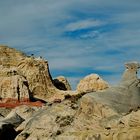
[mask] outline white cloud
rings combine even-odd
[[[99,20],[87,19],[86,20],[82,20],[70,23],[66,26],[66,31],[74,31],[84,29],[88,29],[89,28],[101,26],[101,25],[105,24],[105,23]]]

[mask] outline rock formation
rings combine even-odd
[[[60,77],[56,77],[53,81],[54,84],[56,88],[60,89],[61,90],[71,90],[71,87],[67,79],[63,76],[58,76]]]
[[[13,71],[9,69],[7,70],[8,71],[4,70],[5,74],[3,72],[3,74],[0,78],[0,98],[3,99],[7,98],[8,99],[18,99],[18,101],[21,101],[23,98],[23,100],[25,99],[29,99],[29,94],[28,83],[26,79],[22,76],[17,74],[15,70],[13,73]],[[0,73],[2,74],[2,70]]]
[[[28,83],[24,76],[18,74],[17,67],[18,62],[25,58],[26,56],[26,55],[12,48],[10,48],[6,46],[0,46],[0,82],[1,80],[0,87],[0,94],[1,102],[7,102],[11,100],[11,99],[14,100],[20,101],[25,99],[29,99],[30,94],[29,93]]]
[[[82,92],[93,92],[105,89],[109,87],[108,83],[102,79],[99,75],[95,74],[91,74],[85,77],[81,80],[80,81],[78,85],[77,86],[77,91],[81,93]]]
[[[53,80],[50,74],[48,63],[46,60],[33,58],[34,57],[28,57],[24,59],[18,64],[18,72],[25,77],[26,77],[27,80],[29,85],[30,95],[31,99],[38,99],[46,101],[52,101],[56,99],[58,99],[63,100],[68,93],[73,94],[73,92],[65,91],[64,87],[63,89],[60,89],[60,86],[58,86],[58,82],[56,85],[56,80]],[[61,80],[61,85],[65,86],[68,89],[70,89],[70,86],[67,80],[64,77],[62,78],[63,77],[59,78],[59,85]]]
[[[127,113],[131,110],[133,109],[137,109],[140,105],[140,89],[139,84],[140,82],[137,76],[137,71],[139,67],[139,64],[137,63],[127,63],[126,66],[127,66],[122,78],[121,82],[116,86],[115,87],[111,87],[107,89],[102,93],[103,92],[98,92],[94,94],[92,93],[86,95],[82,98],[85,100],[84,98],[86,98],[92,100],[93,103],[102,103],[102,104],[111,108],[115,111],[119,113]]]
[[[33,107],[26,105],[20,105],[22,106],[18,106],[13,109],[12,110],[7,116],[9,119],[9,116],[13,116],[13,114],[17,114],[23,118],[25,120],[29,118],[41,108],[42,107],[38,107],[34,106]]]
[[[14,49],[10,48],[6,46],[0,46],[0,78],[2,82],[0,84],[0,96],[3,102],[4,101],[9,101],[9,98],[17,99],[17,101],[27,100],[34,101],[39,100],[44,102],[57,99],[63,100],[65,97],[65,92],[56,88],[54,84],[53,80],[50,74],[49,69],[48,62],[45,60],[41,58],[35,58],[32,56],[27,56],[24,54]],[[69,86],[67,81],[61,78],[61,83],[65,81],[66,85],[65,85],[67,89],[70,89],[70,86]]]
[[[59,135],[66,129],[64,128],[68,128],[68,126],[72,124],[74,117],[75,114],[77,109],[77,105],[73,103],[73,105],[70,100],[66,100],[61,103],[56,103],[49,107],[45,107],[41,110],[40,110],[32,117],[31,118],[26,124],[24,129],[16,138],[16,140],[20,140],[21,138],[24,140],[32,140],[37,138],[40,140],[50,139],[54,139]],[[73,106],[76,105],[75,107]]]
[[[3,55],[0,55],[1,62],[0,69],[0,78],[2,79],[2,83],[0,85],[0,96],[2,100],[2,102],[9,102],[9,98],[12,98],[17,100],[18,101],[29,101],[27,100],[34,101],[51,102],[58,100],[62,100],[65,99],[65,96],[79,96],[83,94],[84,93],[79,93],[76,91],[70,91],[71,88],[66,78],[62,77],[62,76],[57,79],[53,80],[50,73],[49,68],[48,62],[45,60],[41,58],[36,58],[33,56],[27,56],[24,54],[14,49],[9,48],[5,46],[0,46],[1,51],[0,53]]]
[[[62,103],[58,103],[51,105],[48,109],[47,105],[43,110],[39,112],[27,123],[22,132],[16,138],[16,140],[19,140],[25,136],[24,139],[30,140],[33,139],[40,139],[38,140],[47,139],[54,139],[58,140],[73,139],[79,140],[83,139],[102,140],[138,140],[140,137],[139,131],[140,115],[139,106],[140,100],[139,93],[139,81],[136,74],[139,67],[137,63],[127,63],[127,68],[123,75],[122,81],[118,85],[114,87],[110,87],[107,89],[101,92],[100,91],[96,92],[89,93],[80,98],[80,100],[75,100],[75,98],[69,98],[68,100],[64,100]]]
[[[108,83],[103,80],[96,74],[92,74],[81,80],[77,87],[77,91],[71,91],[67,80],[63,77],[59,77],[53,81],[49,71],[48,61],[38,58],[30,57],[6,46],[0,46],[0,81],[1,79],[0,88],[0,95],[1,99],[0,106],[2,102],[8,102],[12,99],[24,103],[23,100],[28,98],[31,101],[39,100],[45,103],[40,107],[36,106],[36,107],[24,105],[16,107],[8,114],[8,109],[4,114],[2,107],[0,110],[0,139],[5,140],[47,140],[64,140],[68,139],[73,140],[122,140],[139,140],[140,138],[140,81],[137,76],[137,72],[140,67],[139,63],[135,62],[125,63],[126,69],[119,84],[113,87],[108,86]],[[7,113],[7,117],[5,117]]]
[[[16,67],[18,62],[25,57],[27,56],[25,54],[21,52],[16,50],[17,49],[9,48],[9,47],[4,45],[0,45],[0,65],[4,66],[5,67],[9,67],[7,68],[12,67]]]
[[[5,118],[0,120],[0,139],[3,140],[14,140],[14,139],[18,133],[16,132],[14,128],[18,127],[18,126],[25,120],[18,115],[19,114],[13,113],[9,115]]]
[[[44,59],[41,59],[39,60],[32,57],[27,58],[23,59],[18,65],[18,70],[21,75],[24,75],[24,78],[25,76],[29,84],[29,88],[32,95],[30,96],[37,98],[42,99],[46,98],[47,95],[49,97],[52,91],[51,89],[52,89],[56,90],[55,89],[54,85],[53,85],[51,76],[49,72],[48,62],[43,60]]]

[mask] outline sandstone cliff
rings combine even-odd
[[[54,100],[57,98],[64,99],[65,94],[66,93],[62,91],[58,89],[57,90],[56,81],[54,85],[54,83],[49,71],[48,61],[41,59],[43,58],[35,58],[32,56],[27,56],[24,54],[14,49],[10,48],[6,46],[0,46],[0,77],[1,81],[0,86],[0,98],[6,100],[3,98],[13,98],[18,100],[19,101],[23,100],[21,99],[26,99],[34,101],[39,100],[45,101]],[[70,86],[68,87],[69,84],[67,80],[63,85],[69,90],[70,90]]]
[[[14,67],[15,66],[16,67],[18,62],[25,57],[25,54],[21,52],[16,50],[17,49],[9,48],[9,47],[4,45],[0,45],[0,65],[10,68],[8,67]]]
[[[1,78],[0,91],[1,91],[0,96],[2,99],[5,98],[13,98],[18,100],[19,101],[26,100],[35,101],[39,100],[45,102],[59,100],[63,100],[67,96],[80,96],[88,92],[105,89],[109,85],[98,76],[98,81],[95,77],[97,76],[88,76],[89,78],[84,79],[84,82],[80,82],[80,84],[77,89],[79,90],[75,91],[71,91],[71,89],[70,85],[68,81],[65,77],[61,76],[57,77],[56,79],[52,79],[49,69],[49,66],[48,61],[41,58],[36,58],[33,56],[27,56],[24,54],[14,49],[10,48],[6,46],[0,46],[1,51],[0,54],[0,61],[1,59],[0,68],[0,80]],[[2,100],[5,101],[6,99]],[[89,85],[91,86],[86,86]]]

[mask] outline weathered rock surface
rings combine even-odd
[[[64,133],[62,138],[68,136],[72,138],[79,139],[79,140],[83,138],[87,139],[89,138],[93,139],[114,140],[125,140],[130,139],[135,140],[140,139],[139,128],[140,127],[139,122],[140,120],[139,115],[139,111],[134,113],[134,112],[131,113],[132,110],[136,110],[139,108],[140,104],[140,95],[139,80],[137,77],[137,69],[139,68],[139,64],[137,63],[128,63],[126,64],[127,68],[125,72],[124,72],[122,80],[119,85],[115,87],[111,87],[102,92],[95,92],[84,95],[81,99],[79,108],[77,112],[76,119],[75,119],[73,128],[77,129],[72,132],[68,131]],[[127,115],[124,118],[123,115]]]
[[[97,74],[91,74],[87,76],[81,80],[80,81],[78,85],[77,86],[77,91],[81,93],[82,92],[93,92],[101,90],[103,90],[109,87],[109,84],[105,81]]]
[[[29,95],[30,97],[29,92],[28,83],[26,79],[23,76],[19,75],[11,75],[13,76],[2,77],[1,75],[0,79],[1,83],[0,81],[0,87],[1,91],[0,96],[1,99],[6,98],[10,98],[17,99],[19,101],[23,99],[29,99]]]
[[[16,67],[18,62],[25,57],[25,54],[16,50],[17,49],[9,48],[8,46],[0,45],[0,65],[2,65],[2,66],[10,68],[11,67]]]
[[[0,120],[1,122],[13,125],[13,127],[17,127],[25,120],[15,112],[11,112],[13,113],[8,114],[5,118]]]
[[[11,113],[5,118],[0,120],[0,139],[3,140],[14,140],[14,139],[18,133],[16,132],[14,128],[18,127],[24,120],[24,119],[20,117],[17,113]]]
[[[71,87],[67,79],[63,76],[58,76],[60,77],[56,77],[53,81],[53,82],[55,86],[56,87],[61,90],[71,90]]]
[[[17,101],[21,100],[25,98],[25,99],[29,99],[29,94],[28,83],[24,76],[18,74],[17,67],[17,65],[19,62],[20,61],[26,57],[26,55],[12,48],[10,48],[6,46],[0,46],[0,82],[1,80],[0,87],[0,94],[1,102],[7,102],[7,100],[12,99],[17,100]]]
[[[11,111],[11,109],[10,108],[0,107],[0,119],[2,119],[8,115]]]
[[[53,82],[53,80],[50,74],[49,69],[48,62],[42,59],[35,58],[31,57],[28,57],[22,60],[18,65],[18,70],[20,74],[25,76],[27,80],[29,85],[29,89],[31,93],[30,96],[31,98],[36,99],[40,99],[46,101],[54,101],[58,99],[63,100],[66,98],[64,97],[68,95],[72,96],[76,96],[79,95],[79,96],[83,93],[79,93],[75,91],[69,91],[71,90],[66,91],[63,89],[60,90],[60,87],[58,88],[57,89],[56,82]],[[65,78],[60,77],[59,80],[63,82],[68,90],[69,88],[70,90],[70,86],[68,82]]]
[[[140,101],[139,92],[139,81],[137,77],[136,72],[139,67],[137,63],[128,63],[126,71],[125,71],[121,82],[118,86],[114,87],[110,87],[102,92],[97,92],[89,93],[85,95],[79,100],[75,99],[76,96],[71,97],[67,100],[60,103],[54,104],[50,107],[48,106],[41,111],[34,115],[31,120],[27,122],[25,128],[16,138],[16,140],[20,140],[20,138],[30,140],[34,139],[43,140],[47,139],[54,140],[52,139],[59,140],[63,140],[67,139],[74,140],[88,139],[97,140],[140,140],[140,120],[139,99]],[[126,75],[131,75],[130,76],[124,76]]]
[[[48,62],[40,58],[29,57],[13,49],[11,49],[5,46],[0,46],[0,81],[1,79],[0,88],[0,93],[1,101],[9,102],[9,99],[13,98],[19,101],[28,97],[31,100],[42,100],[47,102],[43,106],[38,108],[29,106],[20,106],[13,109],[9,115],[5,117],[7,113],[0,112],[0,140],[15,140],[67,140],[91,140],[140,140],[140,109],[139,111],[140,103],[140,81],[137,76],[137,71],[140,67],[140,64],[135,62],[127,63],[126,68],[121,81],[117,86],[109,87],[107,82],[103,81],[97,74],[92,74],[84,78],[77,86],[77,91],[70,91],[70,87],[67,81],[64,77],[58,77],[57,80],[53,80],[50,74],[49,69]]]
[[[0,57],[4,62],[4,66],[1,62],[0,69],[0,78],[2,82],[1,81],[0,88],[0,96],[2,100],[0,101],[5,102],[10,102],[12,98],[17,100],[18,101],[28,101],[28,100],[32,101],[36,101],[38,100],[42,102],[54,102],[60,100],[60,101],[64,100],[66,96],[80,96],[84,94],[76,91],[70,91],[71,88],[68,82],[65,78],[61,76],[57,80],[53,80],[50,74],[49,69],[48,62],[45,60],[41,58],[36,58],[32,56],[26,56],[23,54],[19,52],[14,49],[9,48],[5,46],[0,46],[2,55]],[[18,62],[15,62],[14,57],[13,53],[14,55],[15,53],[15,57]],[[5,62],[5,59],[8,55],[8,58]],[[13,64],[11,60],[14,60]]]
[[[52,105],[53,106],[47,107],[47,106],[43,109],[39,111],[35,114],[32,117],[26,124],[26,125],[25,129],[17,136],[16,140],[20,140],[21,138],[24,140],[24,139],[29,140],[37,139],[40,140],[51,139],[55,139],[55,137],[61,134],[64,130],[68,128],[69,124],[70,126],[73,121],[77,108],[77,105],[68,100],[65,101],[61,103],[57,103]],[[74,106],[75,104],[75,108]]]
[[[10,116],[12,116],[12,114],[17,114],[23,118],[25,120],[29,118],[36,112],[41,108],[39,107],[33,107],[25,105],[20,105],[22,106],[18,106],[13,109],[12,110],[8,115],[7,117]]]
[[[139,84],[140,82],[138,78],[137,77],[137,71],[139,67],[139,64],[135,63],[129,63],[127,64],[127,68],[125,71],[123,75],[122,80],[119,84],[118,86],[109,88],[104,91],[105,92],[90,93],[84,96],[83,98],[91,98],[89,99],[93,102],[101,103],[106,106],[106,105],[118,113],[123,114],[127,113],[131,110],[133,109],[137,109],[140,105],[140,89]]]
[[[18,70],[20,74],[25,76],[27,80],[29,85],[29,89],[31,94],[30,94],[31,96],[30,97],[34,99],[40,99],[46,101],[51,101],[56,99],[60,99],[63,100],[65,95],[65,92],[67,91],[63,91],[56,88],[53,83],[53,80],[50,74],[49,69],[48,62],[46,60],[30,57],[28,57],[24,59],[18,64]]]
[[[65,97],[65,91],[60,90],[55,87],[51,76],[49,70],[48,62],[47,61],[42,59],[43,58],[35,58],[32,56],[30,57],[14,49],[10,48],[6,46],[0,46],[0,74],[0,80],[2,81],[0,84],[0,96],[2,100],[2,102],[10,98],[18,99],[16,100],[21,102],[22,98],[26,100],[37,101],[35,100],[46,101],[51,101],[57,99],[63,100]],[[70,85],[68,88],[68,81],[65,85],[67,89],[70,89]]]

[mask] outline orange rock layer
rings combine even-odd
[[[32,102],[28,100],[30,99],[25,98],[19,101],[15,99],[10,98],[6,98],[1,100],[0,101],[0,107],[11,108],[18,107],[16,106],[24,105],[35,106],[40,107],[44,105],[45,104],[40,101],[38,101]]]

